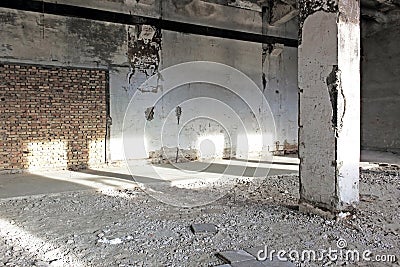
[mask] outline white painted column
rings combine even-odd
[[[359,18],[360,10],[358,0],[299,0],[300,15],[299,13],[300,26],[298,63],[299,101],[299,140],[300,172],[300,201],[303,206],[320,208],[334,213],[351,208],[359,199],[359,165],[360,143],[360,30]]]

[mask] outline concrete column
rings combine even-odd
[[[359,17],[360,13],[359,0],[299,0],[299,20],[300,24],[299,37],[298,65],[299,99],[299,140],[300,172],[300,201],[301,207],[315,207],[335,213],[341,211],[349,209],[359,200],[359,165],[360,143],[360,28]]]

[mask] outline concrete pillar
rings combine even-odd
[[[335,213],[341,211],[349,209],[359,200],[359,165],[360,143],[360,28],[359,17],[360,13],[359,0],[299,0],[298,4],[300,9],[299,20],[300,24],[299,37],[298,65],[299,99],[299,156],[301,161],[300,166],[300,201],[301,207],[315,207]]]

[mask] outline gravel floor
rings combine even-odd
[[[341,238],[347,240],[347,249],[371,250],[374,255],[397,255],[397,261],[391,263],[365,262],[351,263],[340,261],[333,261],[330,266],[399,266],[400,234],[400,174],[398,170],[389,167],[361,171],[361,201],[355,214],[339,221],[323,219],[322,217],[300,213],[296,205],[298,201],[298,177],[294,175],[270,177],[264,181],[259,189],[255,190],[246,183],[240,184],[219,200],[206,206],[193,208],[183,208],[166,205],[155,200],[139,190],[124,190],[109,192],[86,191],[0,201],[0,266],[214,266],[223,263],[216,256],[216,252],[234,249],[242,249],[266,245],[272,249],[295,250],[336,248],[336,241]],[[212,223],[218,226],[218,232],[214,234],[194,235],[189,228],[192,223]],[[302,266],[321,266],[329,260],[325,258],[317,262],[298,262]]]

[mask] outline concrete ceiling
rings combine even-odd
[[[396,28],[400,26],[400,0],[361,0],[361,10],[362,26],[361,28],[363,37],[371,36],[382,31],[387,28]]]
[[[362,8],[366,8],[375,9],[375,10],[384,12],[389,10],[398,9],[400,6],[400,0],[361,0],[361,4]]]
[[[363,36],[373,34],[379,31],[383,28],[393,27],[395,25],[400,26],[400,0],[361,0],[361,16],[363,23]],[[267,5],[272,1],[284,8],[278,9],[283,11],[276,15],[275,22],[281,23],[285,23],[296,16],[297,2],[299,0],[172,0],[176,5],[181,7],[187,5],[193,4],[196,2],[205,2],[245,9],[261,12],[262,11],[262,7]],[[273,20],[270,24],[274,25]],[[284,7],[286,4],[287,8]]]
[[[395,10],[400,10],[400,0],[361,0],[361,6],[362,10],[366,10],[369,15],[371,11],[375,12],[384,13],[389,12]],[[259,10],[263,5],[267,5],[271,0],[201,0],[207,2],[224,5],[234,6],[239,8],[254,9]],[[280,4],[284,4],[289,5],[295,7],[297,4],[297,0],[272,0]],[[184,4],[189,4],[195,0],[173,0]]]

